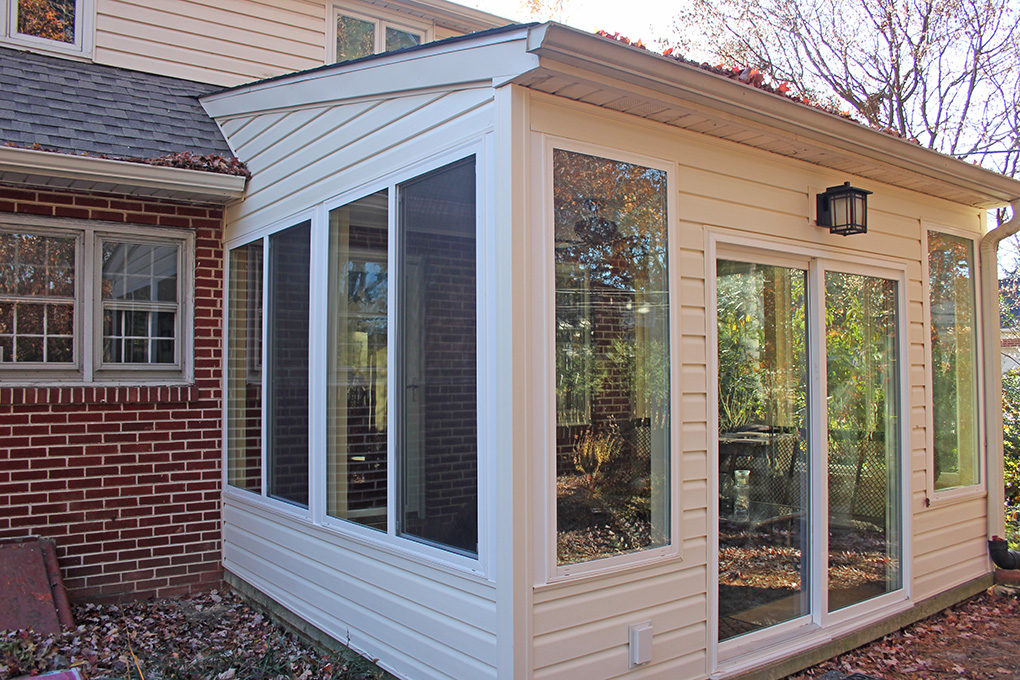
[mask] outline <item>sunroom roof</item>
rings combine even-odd
[[[232,117],[279,109],[472,85],[502,86],[513,84],[686,129],[881,182],[976,207],[995,207],[1020,197],[1020,182],[863,126],[855,122],[660,55],[613,40],[554,23],[509,26],[239,86],[204,97],[201,102],[221,124]]]

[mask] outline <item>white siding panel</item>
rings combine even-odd
[[[301,522],[285,516],[227,499],[224,504],[224,566],[285,606],[342,642],[348,640],[361,652],[385,659],[393,670],[406,677],[443,679],[473,677],[482,678],[495,677],[491,664],[495,654],[495,592],[491,583],[449,570],[432,568]]]
[[[412,95],[382,101],[339,104],[324,111],[288,112],[284,117],[263,122],[260,129],[241,128],[240,135],[247,137],[239,158],[249,163],[254,174],[243,202],[229,208],[227,220],[234,235],[269,224],[321,201],[406,166],[450,146],[476,137],[491,128],[493,122],[492,91],[484,88]]]

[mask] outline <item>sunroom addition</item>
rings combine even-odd
[[[218,93],[202,100],[253,173],[245,200],[229,209],[227,234],[224,567],[232,584],[260,592],[305,621],[406,678],[726,678],[858,635],[985,587],[989,571],[984,539],[994,514],[984,483],[992,468],[971,412],[983,412],[975,256],[988,206],[1020,185],[954,160],[949,174],[916,146],[672,60],[551,24],[510,27],[300,73]],[[869,189],[867,232],[846,238],[816,226],[816,195],[847,180]]]

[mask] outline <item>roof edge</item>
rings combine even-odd
[[[125,161],[9,147],[0,147],[0,174],[9,173],[41,178],[56,178],[95,185],[112,185],[155,192],[160,195],[177,196],[191,200],[202,199],[217,203],[226,203],[243,197],[246,184],[246,177],[163,166],[155,166]]]
[[[538,56],[543,65],[557,71],[558,64],[579,69],[634,87],[638,87],[721,111],[747,124],[787,133],[930,178],[976,190],[988,196],[988,204],[975,207],[995,207],[1020,199],[1020,181],[875,130],[827,112],[813,108],[666,57],[560,24],[548,23],[529,29],[528,50]]]

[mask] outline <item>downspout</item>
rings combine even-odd
[[[981,283],[985,401],[985,423],[987,508],[986,513],[990,556],[997,567],[1011,569],[1020,568],[1020,553],[1008,550],[1007,543],[999,537],[1005,532],[1004,512],[1003,461],[1003,428],[1001,402],[1001,390],[1000,325],[997,254],[998,244],[1004,239],[1020,231],[1020,198],[1010,201],[1013,213],[1011,219],[985,234],[980,244]]]

